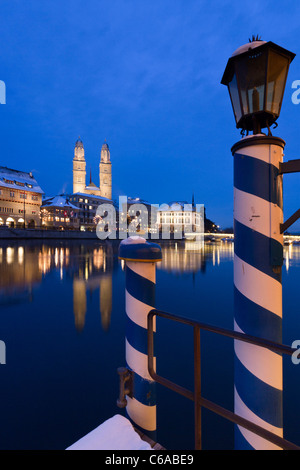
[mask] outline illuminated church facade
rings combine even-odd
[[[99,186],[96,186],[92,181],[91,172],[90,175],[90,180],[88,186],[86,183],[86,176],[87,178],[85,154],[83,143],[79,136],[75,144],[73,163],[73,194],[77,193],[96,196],[109,199],[111,200],[112,196],[112,171],[109,146],[106,141],[102,146],[101,150],[99,168]]]

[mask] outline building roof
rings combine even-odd
[[[149,202],[142,199],[138,197],[134,198],[130,197],[127,197],[127,203],[131,205],[134,204],[142,204],[148,206],[152,204],[150,203]]]
[[[193,212],[195,209],[192,204],[187,202],[188,201],[173,201],[168,204],[163,204],[158,210],[161,212],[167,212],[184,211],[185,207],[186,206],[190,206]]]
[[[29,173],[0,166],[0,186],[5,187],[12,189],[15,189],[27,191],[35,193],[45,194],[30,171]]]
[[[83,143],[80,137],[80,135],[75,144],[75,147],[80,148],[84,148],[83,145]]]
[[[113,200],[100,196],[98,196],[90,194],[82,193],[78,192],[76,193],[70,194],[69,197],[79,196],[85,198],[90,198],[100,200],[102,200],[106,202],[113,203]]]
[[[64,209],[64,208],[78,210],[78,207],[75,206],[70,203],[66,196],[62,195],[58,195],[50,198],[45,199],[42,204],[42,207],[56,207]]]
[[[95,189],[100,191],[99,187],[98,187],[92,182],[91,181],[87,187],[86,185],[86,189],[91,190],[95,190]]]

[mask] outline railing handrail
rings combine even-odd
[[[240,416],[206,399],[201,396],[201,368],[200,345],[200,331],[203,330],[229,337],[235,340],[241,341],[272,350],[280,354],[291,355],[297,350],[288,346],[242,333],[214,326],[192,319],[162,311],[153,308],[149,313],[147,321],[148,333],[148,372],[152,379],[158,383],[195,402],[194,408],[195,418],[195,449],[201,450],[201,407],[206,408],[232,422],[243,427],[285,450],[300,450],[300,447]],[[188,325],[192,326],[194,330],[194,391],[191,391],[157,374],[154,368],[154,333],[153,322],[154,316],[157,316]]]

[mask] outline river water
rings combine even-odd
[[[117,368],[125,365],[125,276],[123,262],[118,260],[118,243],[91,241],[50,241],[1,241],[0,246],[0,339],[6,344],[6,365],[0,365],[0,414],[0,449],[64,449],[115,414],[125,412],[116,407],[119,390]],[[198,249],[190,242],[163,242],[163,261],[157,265],[157,308],[229,329],[233,328],[233,242],[206,243],[203,250]],[[158,319],[156,340],[157,372],[190,390],[193,386],[193,335],[191,327],[175,324],[168,320]],[[202,376],[202,396],[233,410],[233,341],[204,331],[201,338]],[[168,449],[193,449],[193,403],[158,385],[157,402],[158,442]],[[300,337],[299,302],[300,246],[284,246],[283,285],[283,343],[290,345]],[[300,444],[297,419],[299,412],[300,366],[293,365],[290,358],[284,358],[284,432],[286,438]],[[233,426],[222,419],[203,410],[203,447],[207,449],[230,449],[233,445]]]

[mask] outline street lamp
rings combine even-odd
[[[275,123],[279,116],[288,72],[290,63],[294,59],[295,54],[277,45],[270,41],[268,42],[253,38],[253,41],[246,44],[238,48],[229,59],[221,82],[228,87],[237,127],[247,132],[251,131],[255,134],[259,134],[262,128],[268,128],[270,136],[270,126]]]
[[[270,128],[279,117],[289,66],[296,55],[271,42],[266,42],[255,38],[250,42],[238,48],[229,59],[221,83],[228,87],[236,123],[236,127],[242,129],[242,139],[233,145],[231,150],[234,158],[234,327],[235,331],[282,344],[282,280],[281,276],[283,260],[283,216],[282,173],[290,171],[299,171],[300,163],[283,163],[284,140],[271,134]],[[283,429],[282,397],[283,387],[282,357],[264,348],[235,341],[235,387],[234,408],[236,414],[265,428],[282,437]],[[272,450],[280,448],[237,425],[235,431],[235,449],[257,449]],[[262,128],[268,128],[268,136],[261,132]]]

